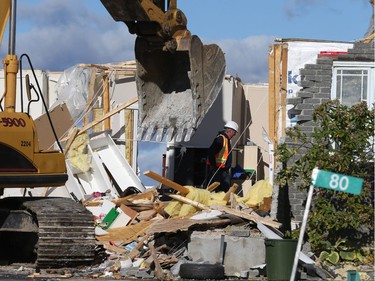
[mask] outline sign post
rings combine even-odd
[[[292,270],[291,274],[290,281],[294,281],[297,269],[299,257],[303,241],[303,239],[307,223],[308,216],[312,200],[313,192],[315,186],[332,190],[345,192],[350,193],[355,195],[359,195],[362,191],[363,179],[359,178],[336,173],[321,170],[314,168],[312,172],[311,179],[311,183],[308,194],[302,224],[298,241]]]

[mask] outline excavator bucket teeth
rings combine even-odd
[[[189,141],[221,90],[225,73],[225,59],[222,50],[216,45],[203,45],[198,36],[189,36],[180,38],[177,50],[173,52],[165,51],[160,48],[150,46],[150,42],[139,36],[136,41],[135,50],[137,65],[137,75],[136,79],[138,92],[139,106],[139,116],[140,124],[138,130],[138,139],[143,140],[170,141],[173,137],[178,142]]]

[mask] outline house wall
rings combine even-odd
[[[245,151],[241,155],[239,163],[247,170],[250,166],[256,166],[256,180],[265,179],[269,178],[269,146],[264,137],[264,133],[268,134],[268,130],[269,116],[267,108],[268,106],[268,84],[245,84],[243,85],[246,103],[244,105],[244,117],[243,115],[244,123],[243,128],[246,129],[245,138],[243,142],[244,146],[239,147]],[[255,145],[258,149],[250,148]],[[246,154],[247,150],[249,150],[250,154]],[[250,164],[248,168],[248,163]]]
[[[347,54],[340,55],[336,58],[327,57],[317,58],[315,63],[307,64],[300,70],[301,80],[299,84],[301,88],[297,93],[296,97],[288,99],[286,103],[295,105],[296,121],[296,125],[304,132],[308,135],[312,132],[317,125],[313,122],[313,111],[315,107],[326,101],[330,100],[331,93],[332,73],[332,69],[333,61],[347,61],[370,62],[374,62],[374,41],[371,43],[355,43],[353,48],[349,49]],[[304,209],[304,202],[306,199],[306,192],[297,190],[296,185],[288,187],[289,194],[282,201],[279,199],[278,213],[279,221],[285,218],[289,210],[292,215],[294,222],[298,224],[302,221]],[[296,144],[293,140],[286,138],[284,141],[291,147]],[[289,160],[294,161],[298,159],[298,155],[296,158]],[[282,192],[279,196],[286,196]],[[290,210],[287,208],[290,203]]]

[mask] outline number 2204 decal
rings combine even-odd
[[[21,141],[21,147],[30,147],[31,145],[31,141]]]

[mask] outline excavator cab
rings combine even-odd
[[[151,0],[100,0],[115,21],[123,21],[127,26],[130,33],[137,35],[135,46],[135,54],[137,69],[136,79],[139,109],[139,118],[138,139],[148,141],[154,138],[158,141],[165,139],[169,141],[174,138],[177,142],[189,141],[221,90],[225,72],[225,59],[222,50],[215,44],[203,45],[199,37],[191,34],[187,27],[187,19],[183,12],[177,8],[177,1]]]

